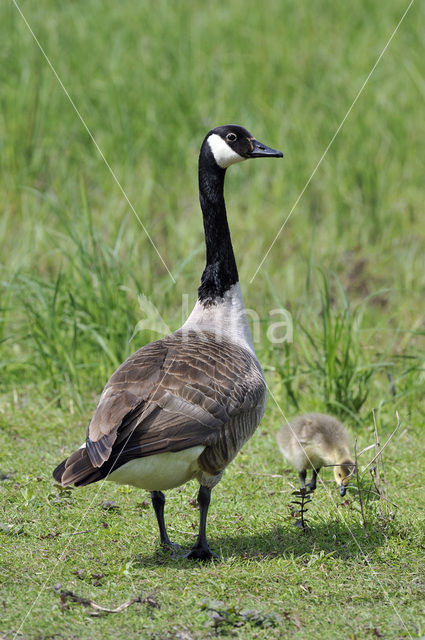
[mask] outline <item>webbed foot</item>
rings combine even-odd
[[[173,551],[180,551],[183,549],[182,548],[179,544],[175,543],[170,540],[169,540],[165,542],[161,542],[161,546],[164,550],[169,549]]]
[[[187,553],[182,557],[189,559],[197,560],[202,561],[207,561],[220,558],[220,556],[211,551],[211,550],[207,544],[202,545],[196,545]]]

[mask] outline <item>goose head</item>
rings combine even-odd
[[[345,496],[346,492],[346,488],[353,474],[355,469],[355,465],[353,461],[347,459],[339,465],[334,467],[334,474],[335,480],[338,484],[341,496]]]
[[[222,169],[226,169],[233,164],[252,158],[271,157],[283,157],[283,153],[270,147],[258,141],[249,131],[238,125],[224,125],[215,128],[210,131],[205,138],[201,152],[207,153],[211,154],[216,164]]]

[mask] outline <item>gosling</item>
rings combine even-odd
[[[331,416],[317,413],[311,413],[294,418],[291,422],[283,426],[276,435],[276,439],[281,452],[288,462],[298,470],[302,490],[306,488],[306,481],[307,469],[312,468],[313,473],[312,478],[308,486],[311,491],[316,490],[317,476],[322,466],[333,465],[335,481],[337,482],[341,496],[345,495],[347,486],[355,468],[355,464],[351,456],[349,438],[347,432],[340,422]]]

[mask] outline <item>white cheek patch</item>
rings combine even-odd
[[[207,141],[217,164],[224,169],[235,163],[240,162],[246,159],[237,153],[217,134],[212,134],[208,137]]]

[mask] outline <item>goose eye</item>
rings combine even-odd
[[[341,473],[338,473],[338,475],[341,479]]]
[[[236,140],[237,138],[236,134],[231,132],[226,135],[226,140],[232,142]]]

